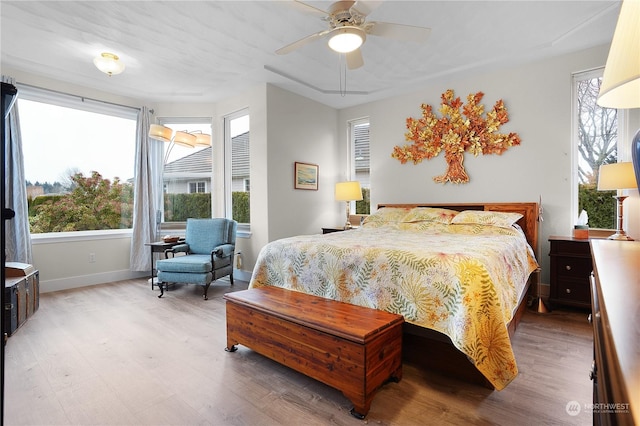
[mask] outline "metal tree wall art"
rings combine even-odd
[[[435,158],[443,149],[447,168],[445,174],[432,178],[437,183],[467,183],[469,178],[463,166],[464,152],[469,152],[474,155],[501,154],[512,146],[521,144],[520,138],[516,133],[502,134],[497,132],[501,126],[509,121],[507,111],[502,100],[498,100],[491,111],[486,113],[486,118],[483,118],[484,107],[481,103],[484,93],[468,94],[466,106],[458,97],[454,98],[454,91],[450,89],[441,95],[442,103],[439,110],[443,117],[437,118],[431,105],[421,104],[422,117],[418,119],[409,117],[406,121],[407,131],[404,138],[412,143],[404,146],[395,146],[392,155],[403,164],[410,160],[416,165],[424,159]]]

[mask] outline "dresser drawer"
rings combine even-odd
[[[567,257],[559,256],[555,258],[555,268],[558,278],[572,278],[583,279],[585,284],[588,284],[588,279],[592,271],[592,263],[589,258]]]

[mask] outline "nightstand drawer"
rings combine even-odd
[[[555,258],[555,268],[558,278],[571,278],[584,279],[585,285],[588,283],[588,279],[592,271],[592,264],[591,259],[587,258],[565,257],[559,256]]]
[[[553,300],[558,303],[564,303],[574,305],[581,305],[589,306],[591,302],[590,288],[588,282],[581,282],[570,280],[566,280],[559,283],[554,290],[556,294],[551,296]]]
[[[570,240],[566,241],[560,240],[555,240],[551,246],[551,255],[561,255],[584,256],[590,258],[591,255],[588,240],[580,241]]]

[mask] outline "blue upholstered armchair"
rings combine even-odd
[[[211,282],[228,275],[232,286],[233,284],[233,262],[235,246],[237,224],[235,221],[223,218],[203,219],[191,219],[187,219],[185,243],[177,245],[167,251],[174,255],[168,258],[157,261],[158,278],[161,294],[157,297],[163,297],[165,283],[186,283],[204,286],[203,298],[207,300],[207,293]],[[181,256],[174,256],[178,253],[185,253]]]

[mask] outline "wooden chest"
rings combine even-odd
[[[4,319],[4,328],[3,332],[6,336],[10,336],[32,316],[37,310],[39,306],[39,273],[36,269],[32,271],[27,271],[25,276],[7,276],[5,279],[5,296],[4,300],[5,304],[3,311]]]
[[[350,414],[362,419],[368,412],[374,395],[378,388],[388,381],[400,381],[402,374],[402,316],[275,287],[265,287],[225,294],[227,326],[227,351],[236,351],[236,344],[242,344],[267,357],[341,391],[354,404]]]

